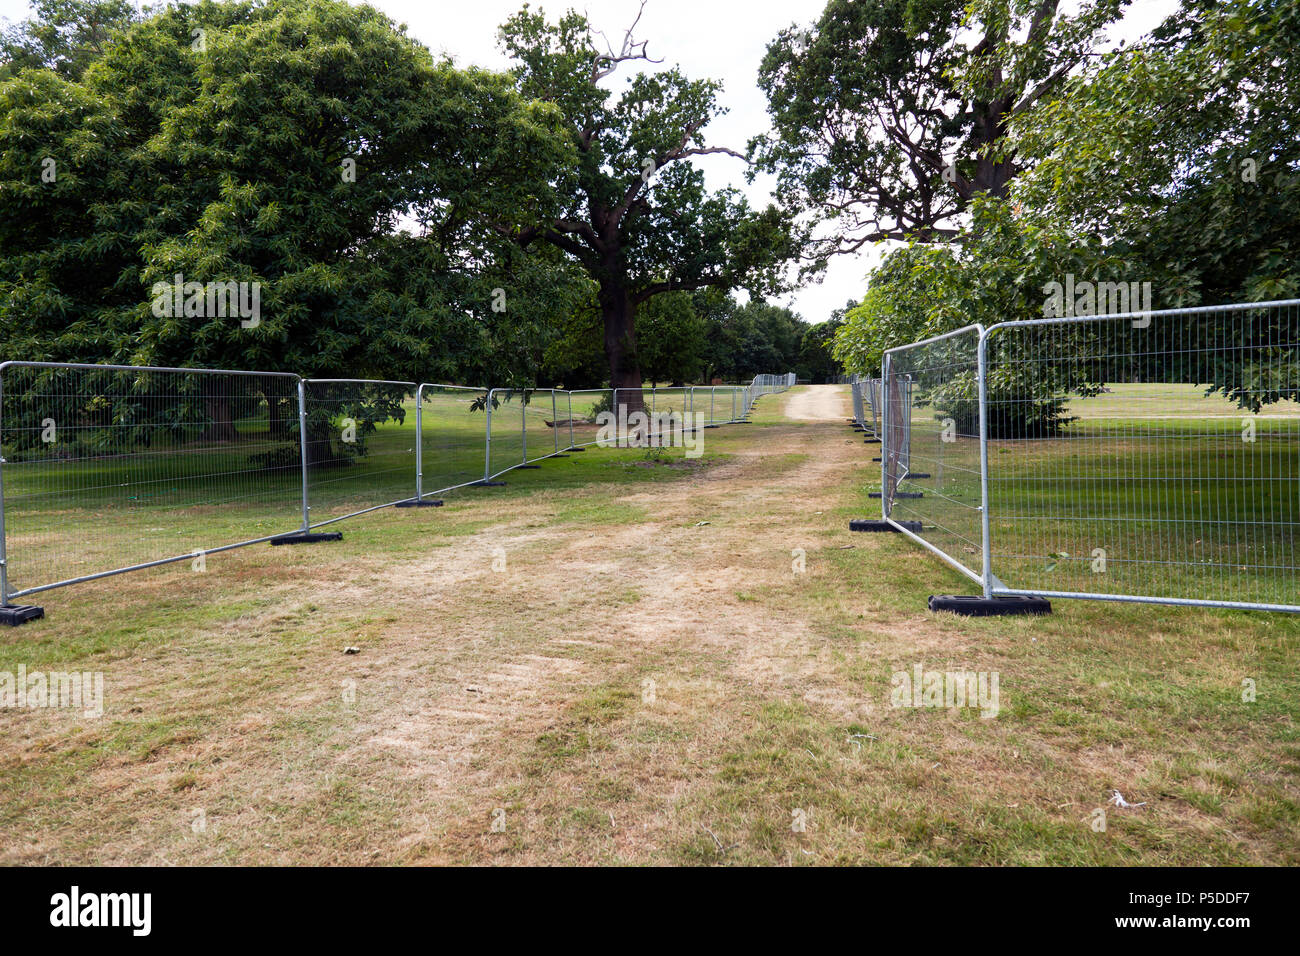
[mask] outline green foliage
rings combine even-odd
[[[972,221],[960,244],[936,247],[913,242],[890,253],[874,273],[862,303],[848,311],[832,351],[850,372],[879,376],[886,350],[978,323],[988,327],[1004,321],[1043,317],[1044,286],[1070,272],[1085,276],[1095,274],[1102,250],[1071,242],[1072,237],[1017,215],[1006,201],[978,196],[972,206]],[[1092,394],[1097,386],[1096,371],[1080,363],[1008,366],[989,378],[988,389],[995,410],[989,421],[991,437],[1042,437],[1056,433],[1068,421],[1063,410],[1069,394]],[[973,356],[966,342],[967,353],[952,358],[953,367],[971,366],[971,376],[957,375],[929,397],[944,417],[952,417],[966,435],[978,431]],[[1078,355],[1088,353],[1083,343],[1075,343]]]
[[[66,78],[78,79],[92,61],[102,55],[115,34],[140,20],[142,15],[128,0],[32,0],[32,16],[0,33],[0,80],[23,69],[51,69]]]
[[[1097,388],[1081,381],[1070,383],[1057,373],[1061,370],[1053,365],[1002,363],[993,368],[987,384],[988,406],[988,435],[991,440],[1047,438],[1057,436],[1064,427],[1077,419],[1068,414],[1069,392],[1071,385],[1078,394],[1094,394]],[[953,419],[957,435],[978,435],[980,431],[977,373],[972,369],[951,375],[943,382],[917,396],[917,401],[934,406],[936,420]],[[968,362],[970,355],[964,354],[961,359]]]
[[[766,95],[774,132],[750,143],[757,170],[776,174],[779,201],[808,227],[811,271],[823,267],[827,256],[883,239],[932,241],[952,239],[959,225],[958,218],[978,194],[1001,196],[1024,159],[997,155],[990,147],[1002,140],[1007,120],[1047,95],[1089,52],[1102,27],[1117,17],[1127,0],[1086,1],[1068,17],[1055,4],[1007,0],[830,0],[815,25],[785,29],[769,46],[758,80]]]
[[[638,323],[638,357],[643,375],[652,383],[684,384],[697,381],[703,373],[706,360],[707,325],[695,310],[691,294],[684,292],[672,292],[657,296],[647,302],[640,311]]]
[[[730,150],[706,144],[705,129],[719,111],[717,82],[689,79],[676,68],[630,74],[617,96],[600,84],[624,63],[649,60],[643,44],[628,36],[620,50],[601,50],[586,16],[570,11],[552,23],[526,6],[500,28],[501,44],[515,61],[514,76],[521,95],[555,104],[563,117],[572,166],[554,181],[558,214],[545,223],[513,233],[523,247],[550,244],[572,258],[597,286],[603,328],[592,329],[594,340],[603,344],[612,383],[629,386],[641,382],[640,355],[662,358],[655,344],[639,344],[634,320],[637,307],[660,294],[713,287],[725,290],[743,287],[758,295],[780,287],[783,263],[795,253],[786,222],[776,207],[754,212],[736,189],[709,192],[691,157]],[[678,354],[668,375],[689,371],[689,360]],[[568,367],[581,367],[569,350]]]
[[[0,345],[26,358],[292,370],[306,374],[435,379],[527,376],[537,368],[548,322],[569,302],[541,291],[568,282],[554,260],[527,261],[481,223],[482,209],[516,231],[552,212],[549,179],[564,158],[553,107],[521,100],[508,77],[438,62],[378,11],[331,0],[273,0],[268,3],[209,3],[172,7],[120,34],[76,83],[38,69],[24,69],[0,87]],[[152,307],[153,286],[179,273],[187,280],[260,283],[261,322],[249,328],[227,317],[158,315]],[[513,295],[503,316],[492,311],[492,289],[509,286]],[[57,163],[57,180],[42,181],[43,159]],[[501,344],[518,363],[487,358]]]
[[[1164,304],[1174,306],[1289,297],[1300,291],[1300,178],[1300,140],[1295,121],[1300,112],[1300,71],[1293,53],[1300,41],[1300,4],[1292,0],[1193,1],[1162,27],[1151,45],[1114,52],[1071,80],[1059,97],[1022,116],[1013,125],[1013,149],[1037,159],[1036,169],[1017,188],[1025,208],[1086,234],[1104,237],[1114,251],[1138,261]]]
[[[739,306],[731,297],[696,295],[696,303],[707,324],[706,379],[737,383],[747,382],[755,375],[776,369],[794,369],[798,362],[806,324],[789,309],[754,300]]]
[[[844,324],[846,311],[857,304],[850,300],[843,309],[835,310],[829,320],[805,328],[800,342],[798,362],[794,367],[799,378],[806,378],[815,383],[823,383],[835,381],[842,373],[840,364],[833,354],[833,346],[838,329]]]

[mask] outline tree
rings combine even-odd
[[[638,359],[643,372],[653,383],[669,383],[678,387],[697,380],[704,370],[706,344],[706,326],[695,310],[691,295],[686,292],[672,292],[657,296],[647,302],[641,312],[638,332],[639,350]]]
[[[20,70],[0,91],[0,335],[10,354],[53,359],[296,371],[307,375],[429,379],[459,373],[447,356],[500,376],[518,371],[483,354],[493,340],[554,319],[545,289],[549,264],[520,254],[480,224],[484,207],[518,230],[550,214],[548,181],[565,160],[554,109],[520,99],[508,77],[435,60],[375,9],[328,0],[274,0],[270,3],[209,3],[174,7],[122,33],[77,83],[36,68]],[[248,323],[206,309],[158,312],[154,290],[180,274],[187,281],[257,285],[261,316]],[[512,287],[504,318],[492,310],[495,288]],[[48,158],[58,170],[48,182],[41,176]],[[397,228],[404,219],[416,222],[415,233]]]
[[[1114,52],[1071,79],[1059,96],[1018,118],[1012,128],[1014,149],[1039,158],[1035,170],[1020,182],[1016,197],[1033,215],[1085,236],[1104,237],[1110,248],[1152,281],[1167,306],[1291,297],[1300,291],[1300,127],[1300,65],[1293,53],[1300,41],[1300,4],[1293,0],[1193,0],[1156,31],[1151,44]]]
[[[549,184],[566,159],[553,108],[520,99],[509,77],[438,62],[378,11],[333,0],[276,0],[177,6],[119,33],[77,80],[37,67],[22,67],[0,87],[0,344],[7,354],[31,359],[290,371],[316,377],[525,379],[535,373],[544,331],[570,303],[555,293],[556,261],[525,256],[482,223],[484,207],[515,231],[551,215]],[[231,440],[235,407],[251,396],[232,395],[207,401],[208,438]],[[362,416],[402,414],[392,392],[331,397]],[[309,420],[312,463],[332,461],[327,414]],[[212,288],[240,290],[257,314],[213,308]],[[272,407],[289,400],[284,379],[257,385]],[[497,290],[509,287],[503,313],[495,308]],[[490,357],[502,342],[529,345]]]
[[[780,264],[793,253],[786,225],[776,207],[755,213],[736,190],[726,189],[710,194],[690,158],[711,153],[741,154],[725,147],[708,145],[703,131],[717,114],[717,82],[688,79],[676,68],[629,76],[624,91],[616,98],[600,84],[627,63],[655,62],[634,35],[635,23],[626,32],[619,47],[599,48],[587,17],[571,11],[552,24],[526,6],[500,28],[501,43],[516,62],[514,77],[523,96],[555,104],[562,114],[574,168],[553,183],[560,214],[538,225],[507,231],[524,248],[547,243],[571,257],[594,282],[601,319],[602,342],[612,387],[638,389],[642,386],[636,323],[637,308],[657,295],[679,291],[746,286],[757,292],[777,286]]]
[[[843,324],[845,313],[857,304],[851,299],[843,308],[834,310],[829,320],[806,327],[800,343],[797,373],[800,378],[806,378],[815,383],[827,383],[835,381],[842,373],[841,366],[832,352],[836,333]]]
[[[68,79],[79,79],[88,65],[103,54],[111,37],[142,19],[149,9],[138,10],[127,0],[32,0],[33,16],[0,32],[0,79],[21,69],[40,68],[49,69]]]
[[[778,200],[805,222],[826,220],[831,232],[812,236],[806,249],[811,269],[821,268],[830,254],[854,251],[879,240],[950,241],[958,235],[959,217],[977,194],[1003,196],[1023,162],[1015,156],[990,149],[1004,137],[1008,122],[1050,94],[1089,53],[1101,28],[1117,17],[1128,0],[1091,0],[1071,18],[1060,13],[1058,0],[832,0],[811,28],[788,27],[769,46],[758,81],[768,97],[774,132],[751,143],[757,171],[776,173]]]
[[[1196,2],[1172,18],[1142,48],[1114,51],[1071,79],[1052,97],[1013,121],[1006,148],[1031,161],[1006,198],[976,197],[963,240],[945,248],[912,243],[891,253],[876,271],[862,304],[850,310],[835,349],[851,370],[875,372],[884,349],[976,322],[986,325],[1044,316],[1048,284],[1071,276],[1095,282],[1150,281],[1153,308],[1277,298],[1300,290],[1300,270],[1295,265],[1300,224],[1300,147],[1294,135],[1300,100],[1292,51],[1300,39],[1300,2]],[[1300,382],[1300,356],[1292,315],[1266,309],[1237,312],[1231,317],[1163,321],[1137,333],[1122,321],[1022,329],[1013,339],[990,338],[990,432],[995,436],[1043,436],[1064,425],[1064,397],[1094,394],[1104,383],[1121,379],[1205,384],[1251,411],[1293,395]],[[956,375],[933,400],[962,423],[975,409],[972,375]],[[1007,341],[1035,361],[1006,361]],[[969,353],[953,364],[970,366]]]
[[[800,346],[806,325],[789,309],[754,300],[740,306],[732,297],[696,293],[696,307],[706,322],[706,353],[708,378],[744,383],[757,374],[793,370],[798,363]]]

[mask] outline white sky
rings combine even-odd
[[[688,77],[717,79],[725,84],[720,103],[729,110],[705,131],[711,145],[726,145],[742,151],[751,137],[768,129],[765,98],[757,85],[757,71],[767,45],[781,29],[795,22],[809,24],[820,14],[826,0],[649,0],[637,34],[649,42],[650,55],[680,66]],[[369,0],[436,53],[448,53],[457,63],[502,69],[509,63],[496,46],[496,27],[524,4],[517,0]],[[878,255],[874,249],[855,257],[836,257],[821,284],[808,286],[780,300],[811,322],[820,322],[849,299],[859,300],[865,288],[865,276]],[[636,14],[639,0],[563,0],[531,4],[554,16],[571,7],[585,10],[595,27],[617,42]],[[772,178],[761,175],[752,185],[745,182],[743,161],[722,154],[696,158],[711,189],[730,184],[746,193],[755,207],[769,202]],[[1176,0],[1135,0],[1124,21],[1110,33],[1131,43],[1177,7]],[[13,22],[29,14],[27,0],[0,0],[0,16]],[[1078,3],[1066,0],[1062,8],[1071,12]]]

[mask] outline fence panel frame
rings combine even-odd
[[[14,605],[14,599],[59,588],[194,559],[197,554],[215,554],[256,544],[338,539],[338,533],[314,534],[313,530],[386,508],[423,504],[428,496],[459,488],[489,483],[492,478],[526,464],[580,450],[594,442],[575,443],[573,399],[574,393],[608,393],[617,409],[617,389],[498,389],[409,381],[350,378],[305,378],[297,373],[236,369],[0,360],[0,412],[5,404],[4,373],[13,368],[281,379],[294,383],[288,389],[297,400],[299,512],[294,519],[294,527],[261,536],[191,550],[159,559],[129,563],[111,569],[54,580],[19,589],[11,589],[5,480],[5,460],[0,456],[0,608],[10,612],[37,612],[2,615],[5,623],[20,623],[43,615],[42,608]],[[412,473],[413,494],[313,523],[311,516],[309,385],[330,385],[372,385],[400,387],[415,400],[416,445]],[[430,491],[424,489],[423,408],[425,388],[453,389],[485,393],[484,477]],[[523,452],[520,462],[494,474],[491,470],[492,398],[499,391],[519,392],[526,397],[521,406]],[[731,419],[716,419],[717,386],[709,386],[709,424],[739,421],[749,410],[755,398],[766,391],[782,391],[794,381],[792,372],[779,376],[757,376],[751,386],[727,386],[732,402]],[[550,391],[552,403],[553,450],[532,460],[527,457],[527,395]],[[559,395],[564,394],[568,417],[569,447],[560,447]],[[681,388],[682,400],[693,415],[697,408],[696,385]],[[651,387],[650,414],[654,416],[658,389]]]
[[[892,492],[889,485],[891,449],[896,426],[892,420],[891,410],[895,405],[890,396],[895,354],[974,332],[982,342],[985,337],[985,328],[977,322],[952,331],[886,350],[883,355],[881,385],[882,420],[881,429],[881,498],[882,520],[892,528],[922,546],[969,579],[983,587],[988,570],[987,562],[979,573],[971,569],[957,559],[915,533],[892,517]],[[977,387],[981,396],[984,392],[983,381],[984,370],[977,358]],[[984,417],[981,413],[980,440],[982,452],[987,447]],[[910,432],[911,423],[910,392],[909,388],[906,430]],[[986,468],[981,468],[982,498],[986,491]],[[981,509],[985,518],[987,514],[986,503],[982,502]]]
[[[11,368],[70,369],[89,371],[109,371],[212,375],[227,375],[261,378],[282,378],[294,380],[299,400],[300,429],[305,428],[305,413],[303,409],[303,379],[295,373],[154,366],[134,366],[110,364],[36,362],[17,360],[0,361],[0,410],[4,400],[4,373]],[[140,562],[109,570],[78,576],[27,588],[11,591],[8,582],[8,551],[5,514],[6,509],[3,472],[6,462],[0,456],[0,607],[14,607],[13,599],[71,585],[102,579],[137,570],[167,565],[195,558],[195,551],[154,561]],[[307,495],[305,484],[302,489],[303,527],[200,550],[204,554],[213,554],[261,543],[306,530]],[[300,457],[303,461],[302,474],[305,483],[305,446],[300,442]]]
[[[302,462],[304,486],[304,525],[301,531],[305,534],[334,523],[420,499],[408,496],[315,523],[310,523],[310,491],[308,457],[306,450],[307,429],[306,390],[309,384],[342,384],[403,386],[411,388],[412,394],[418,394],[420,383],[391,380],[355,379],[348,378],[309,379],[300,379],[300,413],[302,417]],[[420,444],[417,424],[416,456],[418,461]],[[418,484],[418,478],[415,474],[419,469],[418,463],[413,466],[413,477]],[[419,405],[417,400],[417,423],[419,422]]]
[[[979,349],[980,372],[978,378],[981,444],[981,472],[983,527],[984,575],[980,582],[986,599],[993,597],[1028,597],[1097,600],[1114,602],[1300,613],[1300,602],[1294,605],[1209,599],[1009,587],[995,576],[993,562],[989,486],[987,369],[988,361],[988,342],[993,333],[1006,329],[1077,324],[1102,321],[1126,321],[1185,316],[1252,311],[1269,308],[1300,308],[1300,299],[1237,303],[1097,315],[1065,316],[1026,320],[1015,320],[994,324],[981,331]]]
[[[416,430],[417,434],[416,453],[416,496],[412,501],[418,503],[423,502],[425,498],[466,487],[474,486],[481,480],[477,477],[469,478],[465,481],[426,492],[423,488],[424,470],[424,462],[423,447],[424,443],[423,416],[424,392],[425,388],[488,394],[487,389],[470,386],[462,386],[439,383],[421,382],[416,390]],[[487,423],[485,418],[485,443]]]

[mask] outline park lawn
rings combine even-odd
[[[0,863],[682,863],[1295,864],[1300,861],[1300,619],[1283,614],[1060,601],[1051,617],[972,620],[927,612],[927,594],[972,592],[968,581],[900,536],[849,534],[848,520],[875,514],[873,450],[842,421],[789,422],[780,411],[794,393],[762,398],[750,424],[708,430],[703,458],[688,461],[677,451],[592,449],[505,476],[506,487],[452,491],[442,509],[386,510],[339,525],[344,541],[294,549],[258,546],[209,557],[201,574],[185,563],[43,594],[49,618],[0,635],[0,668],[102,670],[106,713],[98,721],[67,711],[0,712]],[[1000,713],[891,707],[891,675],[921,665],[925,669],[999,672]],[[1140,808],[1106,805],[1112,788]]]

